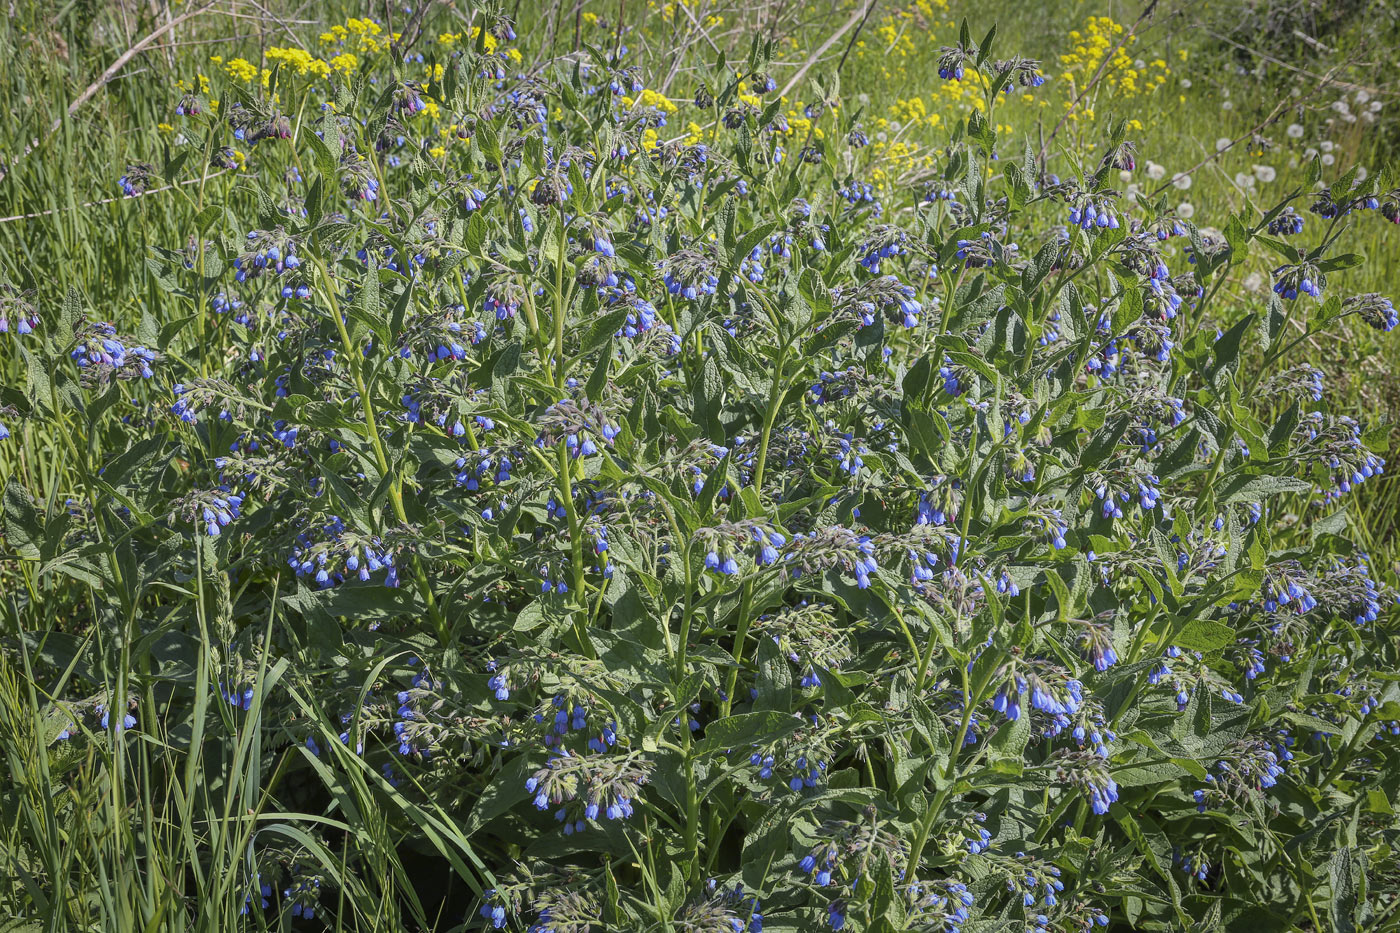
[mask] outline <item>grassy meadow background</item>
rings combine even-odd
[[[662,109],[676,108],[667,132],[702,139],[708,128],[690,120],[695,75],[721,52],[747,49],[755,32],[777,40],[774,77],[787,98],[794,151],[809,126],[801,114],[819,76],[845,111],[859,110],[877,160],[865,178],[891,211],[911,210],[935,164],[944,129],[983,101],[971,86],[938,79],[939,48],[956,41],[961,19],[980,37],[995,23],[999,51],[1040,60],[1047,84],[1033,95],[1012,94],[996,117],[1003,133],[1047,151],[1051,172],[1067,153],[1092,153],[1113,121],[1127,119],[1140,162],[1123,188],[1167,196],[1181,218],[1226,218],[1297,179],[1316,158],[1327,182],[1356,166],[1375,173],[1400,143],[1400,11],[1392,2],[1274,0],[1132,4],[1086,0],[919,0],[894,2],[635,0],[551,4],[514,0],[521,68],[536,68],[587,43],[602,48],[627,44]],[[304,74],[354,68],[348,56],[418,18],[404,3],[96,0],[16,0],[0,22],[0,192],[0,288],[35,291],[41,314],[54,314],[72,286],[125,332],[158,331],[182,314],[145,263],[153,247],[180,248],[200,231],[196,218],[210,203],[240,204],[240,169],[206,172],[197,179],[124,199],[118,180],[133,161],[161,164],[168,154],[188,147],[194,164],[208,161],[199,141],[184,138],[175,108],[185,91],[258,81],[275,62]],[[207,777],[246,808],[262,807],[258,748],[240,748],[230,770],[205,776],[199,763],[143,800],[120,802],[97,783],[77,783],[78,806],[59,812],[44,774],[14,747],[0,751],[20,793],[7,795],[0,817],[0,849],[30,853],[32,875],[67,879],[69,893],[100,917],[121,916],[124,903],[162,904],[161,886],[178,889],[196,839],[181,829],[199,809],[191,790]],[[1400,417],[1400,346],[1353,319],[1344,341],[1302,343],[1293,359],[1325,372],[1338,409],[1395,425]],[[0,480],[12,477],[53,502],[79,493],[65,470],[66,451],[91,439],[18,425],[0,450]],[[0,638],[28,631],[81,632],[87,624],[81,599],[17,599],[39,586],[32,571],[0,554]],[[1394,584],[1400,564],[1400,480],[1393,470],[1355,492],[1348,518],[1382,578]],[[1335,277],[1342,291],[1393,293],[1400,267],[1400,226],[1373,223],[1361,235],[1366,262]],[[429,8],[414,52],[443,55],[459,40],[468,4],[448,1]],[[237,814],[200,813],[200,849],[217,853],[211,871],[227,869],[241,854]],[[0,668],[0,735],[25,732],[13,719],[41,705],[21,668]],[[1240,270],[1227,291],[1240,306],[1262,307],[1270,290],[1268,266]],[[44,896],[22,874],[0,885],[0,932],[6,927],[11,898]],[[113,879],[101,871],[135,852],[169,871]],[[24,385],[23,362],[9,340],[0,345],[0,385]],[[211,357],[225,350],[226,315],[201,331],[200,349]],[[370,851],[390,820],[366,810],[356,844]],[[126,805],[163,832],[132,835]],[[382,872],[409,878],[415,867],[387,855]],[[1400,466],[1400,430],[1392,429],[1387,461]],[[139,750],[117,768],[143,769],[151,752]],[[144,928],[162,929],[159,911]],[[122,887],[148,885],[140,897]],[[441,146],[457,143],[445,127]]]

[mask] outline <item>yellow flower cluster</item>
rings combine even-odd
[[[931,21],[938,12],[947,13],[949,9],[949,0],[916,0],[914,7],[915,12],[924,19]]]
[[[980,86],[974,75],[969,74],[962,82],[940,81],[932,86],[926,100],[923,96],[896,99],[887,109],[888,119],[876,118],[876,129],[884,129],[888,121],[898,122],[902,126],[916,127],[921,126],[933,128],[943,124],[942,113],[950,109],[966,113],[972,110],[985,111],[986,105]]]
[[[400,34],[385,34],[383,28],[370,18],[350,18],[343,24],[334,25],[320,36],[322,44],[341,47],[339,53],[322,59],[302,48],[271,48],[264,53],[268,63],[280,63],[284,68],[298,75],[328,79],[337,73],[349,75],[359,70],[361,55],[384,51]],[[233,79],[247,84],[259,79],[264,86],[268,86],[271,72],[241,57],[225,61],[221,55],[210,59]],[[481,36],[481,27],[473,27],[468,33],[442,33],[438,38],[439,43],[449,47],[464,40],[473,43]],[[660,95],[647,91],[643,101],[673,113],[677,108]],[[487,32],[483,40],[488,53],[494,53],[499,45],[496,37]],[[425,68],[425,80],[441,80],[444,66],[438,65],[430,71]],[[428,106],[424,112],[430,117],[436,117],[440,111],[436,102],[426,99]],[[504,54],[518,64],[523,60],[518,49],[507,49]],[[201,91],[209,93],[208,79],[200,75]]]
[[[935,166],[935,151],[913,142],[898,140],[886,142],[874,140],[870,147],[876,158],[869,172],[869,176],[876,190],[883,191],[899,184],[904,177],[916,170],[928,170]]]
[[[636,106],[652,107],[665,113],[676,113],[680,108],[668,98],[650,89],[643,89],[635,100],[628,96],[622,96],[623,105],[629,108]]]
[[[888,16],[875,32],[881,40],[884,47],[880,53],[886,56],[896,54],[903,58],[917,53],[917,47],[908,31],[908,23],[901,25],[897,16]]]
[[[746,81],[740,81],[737,87],[739,101],[742,103],[760,110],[764,108],[764,104],[760,97],[748,92],[748,86]]]
[[[465,36],[467,43],[474,46],[480,37],[482,31],[480,26],[475,26],[467,33],[443,33],[438,36],[438,43],[447,47],[451,47],[461,42]],[[488,32],[485,36],[483,43],[486,54],[494,54],[498,46],[498,41],[494,35]]]
[[[211,86],[209,78],[200,72],[197,76],[199,88],[199,92],[206,95],[210,93]],[[176,80],[176,86],[179,90],[187,92],[193,92],[195,86],[181,78]],[[221,58],[215,57],[214,62],[220,62]]]
[[[327,60],[316,58],[303,49],[272,47],[265,52],[266,59],[272,62],[280,62],[286,68],[301,76],[312,76],[326,79],[336,72],[348,75],[356,71],[360,62],[354,53],[344,52]],[[259,79],[265,88],[269,85],[271,69],[260,68],[242,57],[225,61],[221,56],[215,55],[209,60],[214,64],[223,66],[223,70],[233,79],[247,84]],[[207,94],[209,89],[208,79],[199,75],[202,91]]]
[[[258,67],[242,57],[230,60],[224,64],[224,71],[236,80],[248,83],[259,77],[260,71]],[[221,63],[221,58],[217,55],[210,59],[216,64]]]
[[[814,128],[812,120],[804,116],[797,110],[789,110],[787,114],[788,120],[788,133],[796,136],[805,138],[809,133],[816,139],[824,139],[824,132],[819,128]]]
[[[663,17],[670,19],[677,16],[678,8],[675,3],[667,3],[660,7]],[[681,0],[680,7],[690,8],[698,5],[699,0]],[[648,0],[648,7],[652,9],[657,9],[657,5],[656,0]]]
[[[1061,76],[1073,86],[1083,87],[1107,60],[1102,79],[1102,84],[1125,97],[1150,93],[1164,84],[1171,71],[1166,61],[1160,58],[1147,62],[1135,59],[1129,51],[1136,41],[1136,36],[1128,36],[1126,41],[1121,41],[1126,27],[1110,18],[1090,16],[1083,30],[1070,31],[1069,38],[1074,45],[1071,51],[1060,56],[1060,63],[1066,67]]]
[[[299,76],[314,75],[323,78],[329,77],[332,67],[326,62],[313,56],[303,48],[279,48],[275,47],[267,50],[265,56],[269,61],[282,63],[285,67],[294,70]]]
[[[363,53],[377,52],[387,48],[392,41],[399,38],[398,34],[383,38],[383,28],[370,18],[359,19],[349,18],[344,25],[334,25],[327,32],[320,34],[320,41],[327,45],[348,45],[352,50]]]
[[[891,118],[904,125],[918,125],[926,123],[929,127],[937,127],[941,121],[941,115],[937,113],[930,114],[921,96],[907,99],[898,99],[887,108]]]
[[[883,155],[899,170],[909,170],[921,163],[925,165],[931,164],[931,159],[917,144],[901,141],[895,141],[888,144],[884,149]]]

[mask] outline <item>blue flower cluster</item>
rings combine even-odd
[[[1083,701],[1083,686],[1077,679],[1067,678],[1060,672],[1053,672],[1048,667],[1040,670],[1015,673],[998,691],[991,701],[994,709],[1013,722],[1019,719],[1023,709],[1024,699],[1029,692],[1030,705],[1035,709],[1053,716],[1071,716],[1077,712]],[[1062,682],[1057,685],[1046,679],[1049,674]]]
[[[87,332],[70,352],[70,357],[81,369],[93,373],[99,379],[118,378],[153,378],[152,364],[157,360],[156,352],[141,345],[128,345],[127,338],[120,337],[112,324],[99,322],[89,325]]]

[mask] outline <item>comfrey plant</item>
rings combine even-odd
[[[1007,930],[1310,928],[1368,917],[1366,872],[1394,871],[1394,828],[1364,834],[1361,820],[1390,814],[1400,772],[1391,731],[1400,714],[1391,589],[1347,536],[1347,499],[1385,470],[1383,429],[1333,409],[1320,373],[1296,366],[1295,347],[1347,323],[1395,328],[1388,298],[1346,295],[1347,231],[1374,222],[1390,176],[1345,176],[1201,228],[1111,186],[1137,163],[1121,123],[1105,142],[1113,157],[1045,166],[993,129],[1002,91],[1035,92],[1036,62],[991,59],[992,36],[944,50],[942,76],[979,88],[983,105],[953,127],[934,177],[877,187],[858,125],[834,86],[817,86],[801,130],[781,118],[766,47],[718,63],[676,101],[650,88],[621,45],[520,71],[508,22],[486,18],[433,63],[375,43],[357,76],[273,73],[263,87],[180,104],[185,135],[205,162],[236,149],[246,177],[150,266],[173,310],[126,333],[74,296],[57,312],[6,299],[27,382],[6,390],[8,443],[47,424],[85,424],[86,437],[59,430],[75,483],[70,504],[26,467],[6,477],[5,543],[31,583],[21,600],[79,585],[102,632],[75,673],[41,653],[33,676],[54,692],[49,740],[121,756],[183,708],[219,710],[194,733],[204,752],[258,765],[231,813],[250,813],[237,862],[192,869],[163,909],[195,916],[225,895],[252,929],[286,916],[379,930],[384,923],[518,931]],[[1228,284],[1263,252],[1274,269],[1274,295],[1241,305]],[[259,819],[299,844],[297,867],[273,876]],[[188,731],[167,742],[173,774],[191,747]],[[672,137],[665,116],[681,109],[700,130]],[[145,166],[119,182],[134,194],[157,174]],[[192,666],[170,641],[203,646]]]

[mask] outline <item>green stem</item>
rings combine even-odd
[[[678,635],[675,655],[674,676],[677,683],[684,679],[686,671],[687,655],[687,646],[693,619],[695,579],[691,559],[690,545],[688,541],[680,551],[685,573],[685,592],[683,600],[682,618]],[[729,704],[727,699],[724,704],[727,709]],[[688,728],[684,733],[688,735]]]
[[[363,356],[354,345],[348,332],[335,292],[335,288],[324,262],[318,257],[311,258],[319,279],[319,289],[330,310],[330,315],[337,329],[360,400],[370,440],[381,475],[391,476],[389,494],[394,513],[400,524],[408,524],[402,489],[402,477],[396,471],[392,471],[386,449],[378,427],[372,400],[363,372]],[[450,639],[450,630],[436,603],[431,587],[416,553],[412,559],[414,576],[430,618],[438,632],[440,642],[446,644]]]
[[[784,383],[784,370],[788,347],[785,343],[780,350],[776,361],[773,379],[763,423],[753,478],[753,488],[761,495],[766,472],[766,465],[772,429],[777,413],[786,394],[786,387]]]
[[[565,219],[562,201],[559,206],[559,214],[558,247],[556,259],[555,282],[556,308],[553,321],[554,333],[555,383],[562,394],[565,387],[567,371],[564,353],[564,326],[571,294],[566,296],[564,289],[564,273],[567,256],[567,224]]]
[[[772,428],[777,412],[786,393],[783,378],[788,346],[784,344],[779,352],[763,424],[752,484],[761,498]],[[750,625],[754,581],[751,576],[743,585],[741,590],[737,624],[732,651],[735,663],[727,675],[725,691],[721,706],[721,715],[728,716],[731,709],[739,671],[742,666],[745,644]]]
[[[699,841],[699,797],[694,765],[693,744],[690,734],[688,711],[683,707],[678,709],[679,727],[682,734],[685,752],[686,808],[686,820],[683,849],[691,854],[687,875],[691,884],[696,885],[699,880],[701,861]]]
[[[953,778],[961,751],[964,745],[974,711],[983,699],[982,695],[991,679],[995,667],[989,667],[987,675],[974,691],[970,691],[970,678],[966,665],[960,665],[964,702],[964,707],[959,729],[949,753],[949,758],[943,774],[944,783],[924,816],[919,822],[915,839],[909,853],[908,872],[916,874],[920,859],[930,833],[950,795],[954,784]]]
[[[583,612],[574,614],[574,629],[581,651],[588,657],[594,656],[586,631],[588,609],[585,591],[585,573],[583,549],[583,530],[574,502],[572,488],[572,466],[569,459],[567,445],[560,441],[557,446],[558,483],[566,514],[569,533],[574,599]]]

